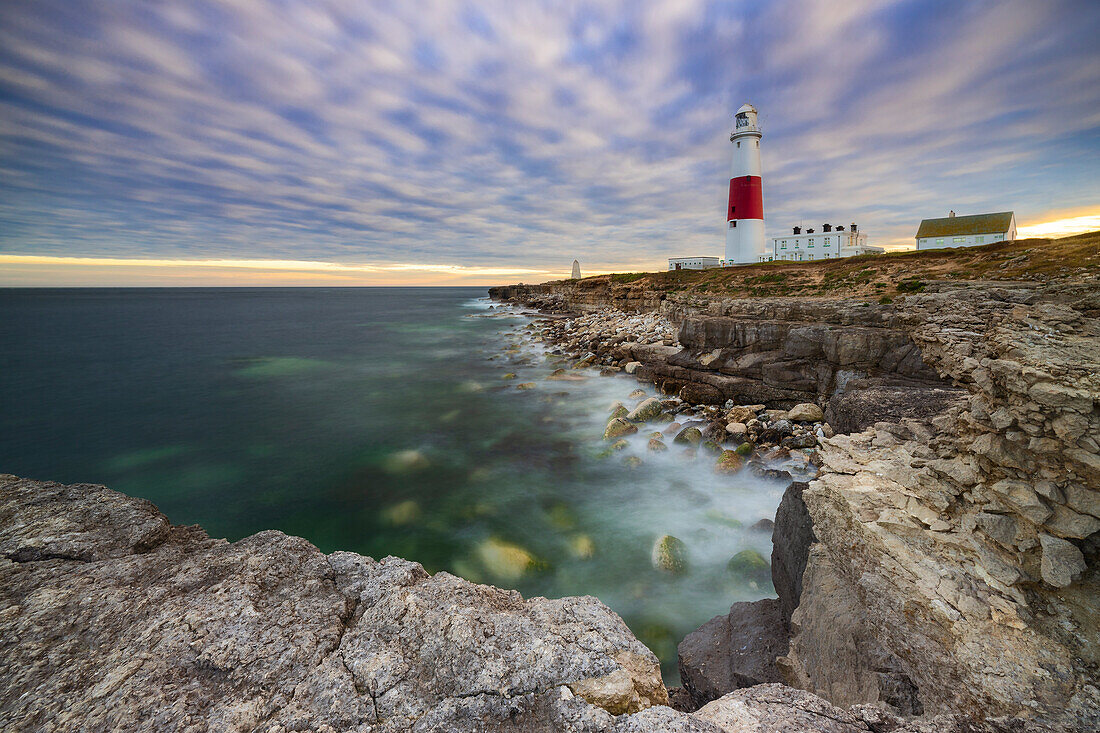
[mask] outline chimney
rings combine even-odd
[[[797,226],[796,226],[794,227],[793,228],[793,235],[797,235],[801,234],[801,227]]]
[[[807,234],[812,234],[816,231],[812,228],[808,228],[806,231]]]
[[[822,225],[822,231],[825,232],[831,232],[832,230],[832,225],[827,223]]]
[[[949,212],[949,218],[953,218],[957,215],[956,214],[953,210]]]
[[[844,225],[838,225],[836,228],[837,231],[844,231]]]
[[[850,226],[850,230],[853,232],[857,232],[857,224],[853,222]]]

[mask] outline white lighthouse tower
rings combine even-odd
[[[762,133],[758,125],[757,110],[750,104],[745,104],[736,111],[735,126],[729,137],[733,145],[727,218],[725,262],[737,264],[759,262],[765,255],[765,244],[762,197],[762,173],[759,148]]]

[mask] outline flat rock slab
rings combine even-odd
[[[728,614],[715,617],[686,637],[678,646],[679,667],[682,683],[697,708],[734,690],[759,684],[781,682],[782,678],[774,661],[788,652],[788,631],[781,607],[777,599],[764,599],[759,601],[733,604]]]

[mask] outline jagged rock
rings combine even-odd
[[[1053,586],[1061,588],[1070,585],[1087,567],[1082,553],[1073,543],[1041,532],[1039,538],[1042,550],[1041,571],[1043,580]]]
[[[776,657],[786,654],[788,646],[786,625],[777,601],[773,598],[758,601],[735,603],[727,614],[717,616],[684,638],[677,648],[679,670],[682,683],[696,709],[738,688],[783,680],[775,664]]]
[[[816,540],[813,530],[813,523],[802,497],[803,492],[809,485],[803,482],[792,482],[785,491],[776,513],[772,538],[771,575],[785,623],[789,623],[794,609],[798,606],[802,590],[802,580],[809,554],[809,548]]]
[[[233,543],[208,538],[198,527],[172,527],[152,504],[91,485],[62,485],[0,477],[0,548],[0,653],[10,668],[0,679],[0,717],[10,729],[126,730],[199,728],[211,730],[493,730],[513,726],[540,731],[588,725],[587,730],[613,730],[613,715],[668,702],[656,659],[611,611],[592,597],[524,600],[518,593],[474,584],[442,572],[430,577],[418,564],[390,557],[381,561],[341,551],[326,557],[306,541],[269,530]]]

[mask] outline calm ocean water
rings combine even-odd
[[[725,566],[734,553],[751,547],[768,556],[771,537],[746,528],[773,515],[784,485],[746,476],[716,476],[707,459],[646,452],[644,429],[622,454],[600,457],[608,404],[640,386],[630,377],[590,378],[582,382],[543,381],[555,366],[536,344],[506,354],[528,318],[489,310],[482,288],[251,288],[0,290],[0,472],[65,482],[99,483],[156,502],[175,524],[201,524],[210,534],[235,540],[270,527],[307,538],[327,553],[341,548],[377,557],[398,555],[481,582],[515,588],[529,596],[595,595],[613,608],[662,659],[668,680],[675,681],[675,644],[684,635],[734,602],[773,594],[767,579],[742,577]],[[654,539],[669,532],[688,545],[688,572],[676,576],[652,569],[650,555]],[[641,456],[645,464],[632,470],[622,463],[625,455]],[[515,383],[534,381],[537,388],[520,392]],[[516,382],[501,380],[506,371],[520,374]]]

